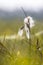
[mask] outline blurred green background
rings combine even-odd
[[[43,65],[43,34],[42,34],[37,37],[33,36],[31,39],[31,41],[29,40],[25,37],[25,39],[20,39],[16,40],[18,39],[12,40],[3,40],[2,43],[0,39],[0,65]],[[14,20],[15,19],[11,20],[0,19],[0,36],[5,35],[3,36],[8,35],[17,34],[18,33],[18,29],[24,24],[23,21],[24,20],[16,20],[18,19]],[[33,35],[38,32],[41,31],[43,31],[43,21],[36,20],[35,23],[35,27],[31,29],[31,35]],[[38,44],[38,45],[41,49],[42,50],[37,49],[37,42]],[[38,43],[37,41],[38,38]],[[25,35],[25,34],[24,33],[24,35]]]

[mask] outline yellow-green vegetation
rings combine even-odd
[[[35,37],[35,36],[30,39],[32,40],[27,40],[27,38],[23,39],[22,39],[18,40],[20,39],[16,40],[18,39],[12,40],[4,40],[2,43],[0,40],[0,65],[43,65],[43,34],[42,34],[37,37]],[[0,20],[0,36],[3,35],[7,35],[5,34],[9,35],[13,34],[17,34],[19,27],[21,27],[23,23],[23,21],[21,22],[22,21],[18,21],[12,20],[11,22],[9,21],[4,20]],[[36,23],[35,27],[31,29],[31,34],[33,34],[33,35],[37,32],[43,30],[43,22],[39,21],[41,22],[36,21]],[[39,49],[36,47],[41,47]]]

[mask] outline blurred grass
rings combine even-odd
[[[31,45],[30,47],[29,40],[25,39],[27,38],[23,39],[19,40],[20,39],[16,40],[17,39],[13,40],[5,40],[1,43],[5,46],[2,47],[1,45],[0,50],[0,65],[43,65],[43,34],[39,36],[38,37],[32,37],[31,40]],[[21,27],[23,23],[23,20],[22,22],[20,21],[16,21],[14,20],[10,22],[9,20],[8,22],[5,20],[0,20],[0,35],[7,35],[5,34],[9,35],[13,34],[17,34],[19,27]],[[40,31],[43,30],[43,22],[40,22],[36,21],[36,23],[35,27],[31,29],[31,34],[35,34],[35,33]],[[37,41],[37,38],[39,39],[39,45],[42,50],[40,50],[40,51],[39,53],[39,49],[38,51],[36,45]],[[42,53],[42,57],[41,57],[40,52],[41,52]],[[7,48],[7,49],[6,50],[6,48]],[[4,49],[4,50],[3,51],[3,49]],[[10,53],[10,54],[9,55],[9,53]]]

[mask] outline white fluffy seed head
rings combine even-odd
[[[29,24],[30,22],[30,27],[31,29],[34,25],[34,21],[32,17],[30,16],[26,17],[24,20],[24,24],[27,24],[25,23]],[[29,18],[29,23],[28,21]]]
[[[24,20],[24,24],[27,23],[28,23],[28,19],[26,17]]]
[[[18,35],[21,36],[23,35],[23,29],[18,31]]]

